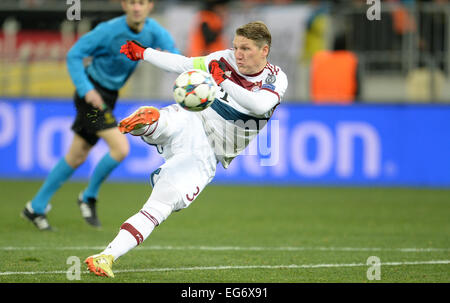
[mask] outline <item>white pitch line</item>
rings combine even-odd
[[[216,270],[239,269],[302,269],[321,268],[344,267],[354,267],[369,266],[365,263],[351,263],[347,264],[310,264],[298,265],[294,264],[288,265],[256,265],[234,266],[221,266],[199,267],[170,268],[141,269],[120,270],[114,271],[118,273],[137,272],[149,272],[172,271],[183,271],[206,270]],[[444,264],[450,264],[450,260],[436,260],[432,261],[424,261],[402,262],[392,262],[380,263],[380,266],[390,266],[413,265],[421,265]]]
[[[409,252],[446,252],[450,251],[450,248],[390,248],[368,247],[292,247],[288,246],[284,247],[265,247],[251,246],[247,247],[243,246],[168,246],[151,245],[147,246],[142,246],[135,248],[141,250],[193,250],[216,251],[374,251],[386,251]],[[18,246],[5,246],[0,247],[0,251],[31,250],[103,250],[106,246],[72,246],[52,247],[26,246],[22,247]]]
[[[218,270],[241,269],[300,269],[323,268],[355,267],[362,267],[369,266],[365,263],[345,263],[343,264],[308,264],[298,265],[294,264],[288,265],[253,265],[231,266],[225,266],[227,265],[219,266],[195,267],[163,268],[149,268],[139,269],[117,270],[113,271],[116,273],[150,272],[184,271]],[[415,265],[427,265],[446,264],[450,264],[450,260],[433,260],[429,261],[421,261],[399,262],[388,262],[380,263],[380,266],[392,266]],[[35,272],[0,272],[0,276],[13,275],[27,275],[66,274],[68,271],[37,271]],[[87,271],[80,272],[84,274],[90,273]]]

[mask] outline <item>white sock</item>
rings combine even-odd
[[[146,129],[144,134],[142,135],[142,139],[146,142],[152,144],[163,144],[169,140],[169,139],[176,130],[169,121],[168,113],[164,110],[161,110],[159,119],[156,123],[152,124],[150,128]]]
[[[114,257],[114,261],[121,256],[125,254],[132,249],[144,241],[151,233],[154,229],[159,223],[154,217],[147,212],[141,211],[131,217],[123,223],[120,230],[118,234],[114,239],[101,254],[111,255]]]
[[[137,243],[135,239],[128,231],[121,229],[117,235],[114,239],[101,254],[112,255],[113,255],[114,259],[115,260],[126,253],[130,250],[137,246]]]
[[[158,126],[159,122],[158,124],[159,121],[156,122],[150,125],[146,125],[138,129],[134,130],[133,130],[129,133],[134,136],[147,136],[153,134]]]

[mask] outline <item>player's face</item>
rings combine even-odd
[[[147,0],[122,0],[122,7],[127,16],[128,23],[134,25],[144,23],[147,16],[148,16],[154,5],[153,1]]]
[[[233,41],[233,47],[237,65],[239,72],[243,74],[248,75],[254,74],[260,72],[265,66],[267,62],[267,57],[269,50],[268,44],[261,47],[258,46],[255,41],[242,36],[236,35]]]

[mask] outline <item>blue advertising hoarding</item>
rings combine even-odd
[[[450,185],[450,106],[440,105],[379,105],[321,106],[284,103],[277,108],[270,122],[240,156],[236,158],[226,170],[219,165],[214,183],[259,184],[379,186],[427,186],[446,187]],[[0,98],[0,178],[42,179],[68,149],[73,134],[70,129],[75,111],[72,100],[44,99],[24,99]],[[131,153],[111,175],[108,180],[140,182],[148,182],[149,174],[162,164],[163,160],[154,147],[146,144],[137,137],[128,136],[131,147]],[[106,144],[100,141],[94,148],[86,162],[75,173],[71,179],[86,180],[96,164],[107,150]],[[114,113],[119,120],[143,105],[166,106],[165,102],[129,102],[119,103]]]

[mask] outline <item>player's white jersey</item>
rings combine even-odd
[[[280,103],[288,84],[287,78],[284,72],[277,66],[267,63],[264,69],[259,73],[252,75],[244,75],[239,73],[233,50],[229,49],[212,53],[204,58],[206,68],[212,60],[218,60],[226,64],[226,76],[234,83],[249,91],[256,92],[264,90],[274,94],[278,98],[278,102],[267,112],[258,115],[243,107],[226,92],[219,86],[217,87],[216,98],[212,105],[208,108],[200,112],[196,113],[202,121],[209,140],[215,151],[216,156],[226,169],[231,161],[244,150],[250,142],[266,124],[278,104]]]

